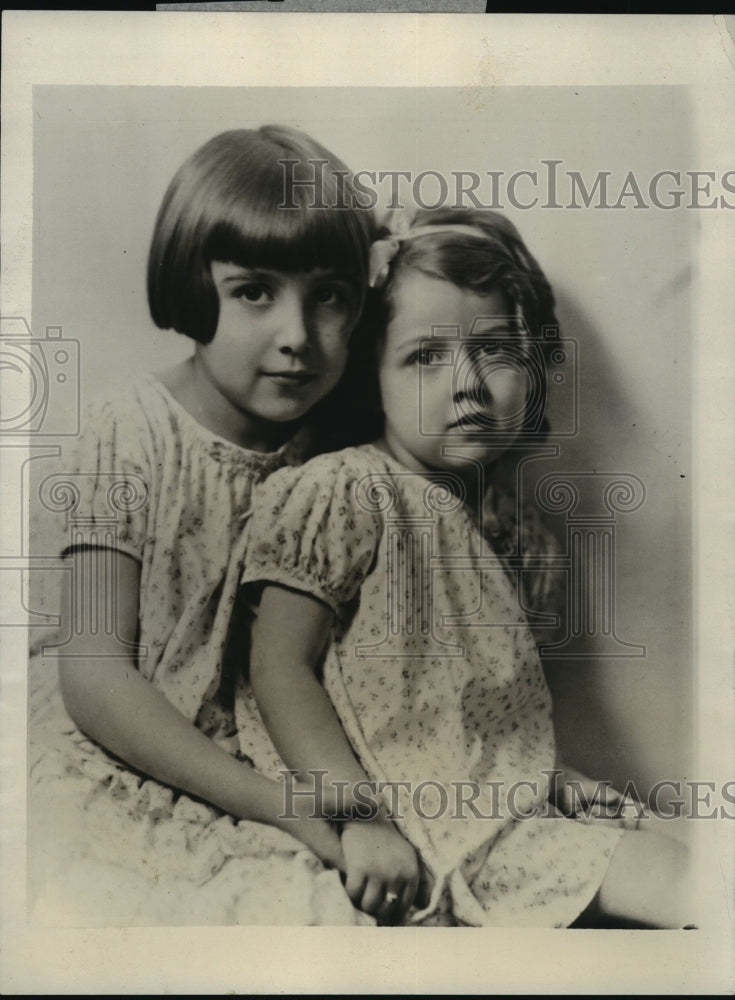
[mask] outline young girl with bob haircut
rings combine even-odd
[[[62,554],[73,568],[65,593],[65,620],[76,623],[59,651],[60,690],[70,721],[43,688],[34,699],[34,792],[39,826],[51,826],[60,875],[73,857],[117,865],[130,874],[133,923],[147,886],[135,878],[163,878],[154,906],[165,922],[281,922],[291,894],[274,884],[278,858],[300,855],[298,876],[290,871],[289,884],[324,872],[314,853],[329,867],[343,864],[338,836],[327,822],[283,823],[281,786],[257,774],[237,751],[233,706],[233,674],[242,668],[243,642],[229,624],[242,563],[241,528],[250,513],[253,487],[280,466],[301,462],[304,449],[321,443],[305,425],[322,407],[322,419],[331,412],[364,298],[373,221],[368,211],[319,209],[353,192],[351,176],[338,158],[310,137],[291,128],[272,125],[217,134],[180,167],[166,192],[156,222],[148,262],[148,298],[154,322],[192,338],[195,350],[185,362],[133,384],[89,411],[73,473],[60,477],[68,481],[66,514],[86,521],[85,535],[68,537]],[[305,902],[285,914],[294,924],[317,921],[319,907]],[[349,922],[353,908],[344,906],[337,872],[332,870],[322,903],[339,888],[341,919]],[[233,825],[232,818],[280,827],[283,833],[254,824]],[[306,182],[286,191],[288,175]],[[70,852],[59,849],[65,826]]]
[[[567,817],[570,784],[559,781],[550,697],[525,611],[549,611],[551,571],[536,568],[556,549],[532,508],[509,503],[497,473],[522,439],[544,433],[545,388],[531,377],[544,364],[546,326],[557,326],[550,286],[511,222],[490,210],[419,212],[412,223],[380,240],[372,247],[380,336],[378,374],[384,419],[382,435],[369,444],[317,457],[302,467],[278,470],[257,492],[243,583],[259,606],[253,627],[250,666],[254,699],[276,747],[247,748],[264,772],[288,768],[312,785],[317,811],[341,820],[347,892],[355,905],[382,923],[567,927],[584,915],[647,926],[680,926],[685,922],[680,894],[686,849],[677,841],[646,830],[623,829],[625,819],[579,822]],[[618,806],[620,795],[601,794],[596,806]],[[285,789],[289,809],[299,801]]]

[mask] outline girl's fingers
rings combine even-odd
[[[361,874],[356,877],[350,875],[349,870],[347,876],[345,883],[345,890],[353,905],[358,909],[365,909],[363,902],[363,897],[366,890],[366,878]]]
[[[407,883],[400,896],[399,903],[400,915],[401,919],[414,903],[416,899],[418,890],[418,878]]]
[[[434,879],[427,869],[422,866],[417,889],[415,900],[416,905],[419,909],[423,909],[429,905],[434,884]]]
[[[415,894],[415,889],[398,884],[387,888],[383,895],[383,902],[379,912],[379,923],[386,925],[394,925],[401,923],[408,907],[405,902],[407,895],[412,899]]]
[[[387,908],[386,898],[386,888],[382,880],[372,878],[367,880],[364,891],[362,895],[362,902],[361,909],[380,920]]]
[[[600,825],[606,825],[618,828],[633,830],[638,829],[639,821],[635,815],[619,815],[615,817],[611,817],[604,815],[597,815],[581,813],[574,817],[576,821],[589,824]]]
[[[385,893],[384,904],[380,912],[380,922],[389,925],[396,925],[402,923],[407,912],[415,902],[418,888],[418,877],[410,879],[404,884],[395,884]]]
[[[620,820],[627,818],[630,815],[638,815],[640,811],[635,810],[622,807],[621,802],[617,801],[609,802],[595,803],[582,812],[589,817],[605,819]]]
[[[581,802],[578,790],[572,791],[568,786],[564,786],[560,791],[557,802],[558,807],[567,815],[571,814],[576,810],[575,814],[581,812],[593,813],[597,816],[601,810],[603,815],[609,816],[609,810],[611,806],[616,806],[624,801],[623,796],[612,787],[590,782],[583,782],[579,787],[584,797]]]
[[[605,786],[601,789],[596,789],[598,794],[594,795],[593,802],[603,804],[613,804],[622,801],[623,796],[613,788],[609,786]]]
[[[605,797],[606,801],[616,802],[623,800],[623,796],[620,792],[613,788],[609,787],[605,789]]]

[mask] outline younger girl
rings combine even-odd
[[[384,417],[383,435],[370,444],[319,457],[299,469],[281,469],[258,491],[243,582],[263,589],[252,636],[251,677],[255,699],[281,759],[314,789],[315,812],[341,817],[347,891],[354,904],[383,922],[399,922],[407,912],[412,922],[508,926],[570,926],[591,904],[608,917],[667,927],[682,924],[676,887],[683,861],[681,844],[657,834],[568,819],[549,804],[556,761],[550,697],[516,587],[502,555],[524,552],[541,565],[551,546],[535,517],[525,510],[520,527],[502,514],[506,501],[493,482],[511,448],[542,427],[544,393],[532,376],[544,354],[542,327],[555,323],[551,289],[511,223],[493,212],[421,213],[407,231],[373,245],[374,284],[383,286],[379,381]],[[263,750],[260,763],[275,770],[284,765]],[[285,815],[300,801],[284,787]],[[547,588],[542,575],[528,590],[542,595]]]
[[[148,264],[148,300],[155,324],[192,337],[195,350],[188,360],[156,376],[147,376],[90,412],[73,473],[63,475],[71,495],[65,556],[72,566],[64,604],[72,635],[58,648],[62,701],[78,730],[41,699],[47,679],[34,699],[34,790],[41,843],[37,857],[58,857],[57,877],[67,877],[71,856],[115,865],[131,874],[129,918],[178,922],[309,922],[320,919],[307,899],[289,914],[278,913],[278,900],[294,895],[277,889],[264,860],[274,856],[263,827],[235,828],[227,816],[274,824],[303,841],[329,866],[343,864],[338,838],[327,822],[280,822],[282,791],[235,754],[232,667],[241,662],[242,644],[229,626],[242,558],[239,540],[254,486],[275,469],[301,460],[295,433],[314,407],[331,394],[342,376],[366,287],[372,219],[365,210],[324,208],[355,195],[345,166],[319,143],[288,127],[269,126],[217,135],[185,161],[168,188],[156,222]],[[163,887],[154,907],[140,897],[153,887],[134,880],[147,875]],[[303,851],[304,861],[289,883],[307,880],[317,859]],[[293,855],[300,845],[282,833],[274,850]],[[125,919],[100,890],[98,900],[115,921]],[[339,919],[350,920],[335,871],[332,888],[340,889]],[[67,852],[58,850],[64,822],[69,826]],[[52,508],[61,483],[45,499]],[[247,857],[261,858],[261,867],[244,864]],[[53,851],[44,840],[53,828]],[[65,903],[78,903],[76,888]],[[202,890],[187,896],[184,885]]]

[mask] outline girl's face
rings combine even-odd
[[[385,443],[396,458],[409,468],[419,471],[447,469],[474,474],[477,461],[487,467],[512,445],[522,425],[531,381],[522,359],[528,340],[505,293],[500,289],[484,296],[410,269],[399,276],[393,291],[393,318],[388,325],[380,363],[380,383],[385,422]]]
[[[210,271],[219,297],[219,318],[212,342],[197,345],[196,356],[211,417],[222,426],[222,432],[247,448],[267,448],[283,439],[283,425],[301,418],[336,385],[346,364],[350,331],[356,319],[358,294],[353,283],[333,271],[320,269],[295,273],[247,268],[213,260]]]

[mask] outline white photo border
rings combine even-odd
[[[241,14],[5,11],[3,15],[2,315],[31,316],[33,85],[320,86],[451,86],[490,89],[503,86],[679,84],[689,87],[696,110],[696,169],[725,173],[735,167],[735,46],[722,16],[492,15],[281,15]],[[729,992],[735,984],[733,936],[733,823],[713,824],[700,860],[703,884],[713,887],[712,911],[701,928],[692,932],[587,932],[475,930],[222,927],[218,928],[116,928],[45,931],[27,925],[25,836],[27,699],[24,638],[16,628],[2,638],[2,931],[1,988],[5,993],[309,992],[332,993],[676,993]],[[732,677],[733,623],[733,442],[735,386],[733,349],[735,212],[701,210],[696,316],[694,471],[697,619],[698,711],[704,739],[699,748],[698,773],[719,782],[734,776]],[[3,494],[15,484],[2,482]]]

